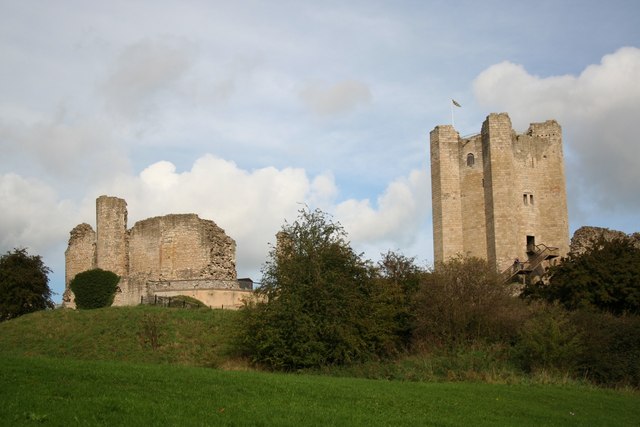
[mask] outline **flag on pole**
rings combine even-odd
[[[461,107],[461,105],[453,99],[451,99],[454,106],[455,105],[457,107]]]

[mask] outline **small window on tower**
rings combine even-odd
[[[470,167],[474,166],[475,161],[474,156],[472,153],[469,153],[467,156],[467,166]]]
[[[523,201],[524,205],[527,205],[528,203],[528,199],[527,194],[523,194]]]
[[[529,201],[532,206],[534,203],[534,198],[532,194],[530,194],[529,197]]]

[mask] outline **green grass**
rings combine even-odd
[[[526,425],[637,425],[640,418],[640,393],[608,390],[567,381],[563,384],[557,377],[531,378],[509,365],[504,348],[482,347],[464,349],[457,353],[412,355],[395,362],[365,364],[327,370],[333,377],[318,375],[273,374],[254,371],[224,371],[205,367],[246,368],[245,362],[234,360],[230,347],[239,313],[233,311],[165,309],[157,307],[130,307],[83,311],[61,310],[38,312],[0,324],[0,425],[292,425]],[[409,380],[413,381],[387,381],[379,378]],[[372,380],[352,376],[378,378]],[[449,380],[470,382],[442,382]]]
[[[0,422],[4,425],[33,425],[39,423],[52,426],[95,425],[335,425],[439,425],[516,425],[520,426],[563,425],[616,426],[637,425],[640,418],[640,398],[637,394],[586,387],[529,385],[503,385],[476,383],[424,383],[230,371],[180,366],[140,365],[126,363],[4,356],[0,358]]]
[[[144,363],[179,364],[197,366],[217,367],[229,362],[229,351],[238,312],[226,310],[192,309],[171,309],[149,306],[138,306],[87,310],[68,310],[64,309],[37,312],[9,321],[0,323],[0,354],[70,358],[86,360],[111,360]]]

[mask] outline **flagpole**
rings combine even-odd
[[[456,128],[455,127],[454,120],[454,111],[453,104],[454,103],[450,102],[451,114],[451,121],[452,127]]]
[[[452,127],[454,127],[455,129],[454,116],[454,106],[459,108],[462,106],[452,98],[451,101],[450,107],[451,109],[451,121]]]

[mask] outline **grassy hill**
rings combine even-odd
[[[13,425],[183,425],[567,425],[636,425],[640,415],[640,395],[636,392],[613,391],[572,383],[546,385],[513,371],[496,372],[499,361],[488,359],[486,348],[466,353],[458,357],[423,358],[415,355],[394,363],[365,365],[325,372],[342,378],[317,375],[273,374],[255,371],[238,372],[204,367],[246,368],[246,364],[233,358],[230,349],[239,313],[233,311],[168,309],[142,306],[83,311],[59,310],[38,312],[0,324],[0,424]],[[348,377],[349,375],[382,378],[411,379],[415,381],[385,381]],[[472,383],[428,382],[424,380],[466,379],[477,381]],[[477,372],[492,372],[495,377],[484,377]]]
[[[139,363],[155,363],[215,367],[230,363],[229,349],[238,312],[206,309],[171,309],[149,306],[117,307],[94,310],[72,310],[62,309],[36,312],[7,322],[0,323],[0,353],[17,355],[59,357],[86,360],[109,360]]]

